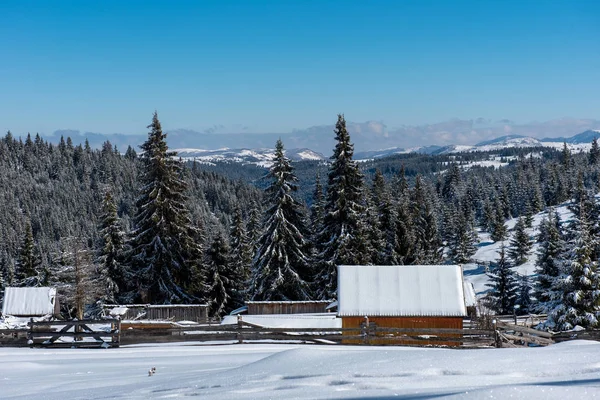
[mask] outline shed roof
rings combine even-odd
[[[7,287],[5,290],[2,311],[2,315],[23,316],[36,316],[53,315],[55,312],[56,292],[56,288],[46,287]]]
[[[413,265],[409,266],[338,266],[338,315],[345,316],[465,316],[466,312],[463,283],[462,267],[455,265],[429,265],[423,266]]]
[[[476,295],[473,284],[470,282],[465,281],[464,283],[464,287],[465,303],[467,307],[473,307],[477,306],[477,300]]]

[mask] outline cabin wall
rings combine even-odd
[[[429,329],[463,329],[463,317],[382,317],[374,316],[369,318],[369,324],[374,324],[378,327],[385,328],[405,328],[416,329],[420,328]],[[459,346],[460,342],[451,342],[403,339],[384,339],[378,340],[375,338],[370,340],[370,344],[419,345],[432,345]],[[342,317],[342,328],[357,328],[357,331],[345,331],[343,335],[357,335],[361,333],[361,325],[365,323],[365,317]],[[362,343],[360,340],[342,340],[345,344]],[[460,335],[447,335],[450,337],[460,337]],[[376,336],[383,336],[380,332]],[[418,331],[417,333],[410,335],[419,335]]]
[[[327,301],[323,302],[312,301],[310,302],[275,302],[255,303],[251,302],[247,303],[249,315],[284,314],[301,314],[322,313],[326,313],[326,307],[331,303]]]

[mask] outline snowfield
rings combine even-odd
[[[579,399],[600,397],[600,342],[573,341],[542,348],[461,350],[425,348],[252,344],[235,344],[216,346],[183,344],[134,346],[103,350],[0,348],[0,399],[147,399],[151,398],[254,399],[420,399],[441,397],[455,399]],[[148,376],[148,370],[156,366],[156,375]]]

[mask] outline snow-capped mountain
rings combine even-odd
[[[179,157],[186,161],[194,161],[212,164],[218,162],[235,162],[243,164],[252,164],[264,167],[271,167],[275,149],[270,148],[252,149],[230,149],[226,148],[214,150],[209,150],[189,148],[183,148],[181,149],[174,149]],[[307,160],[318,161],[327,159],[321,154],[306,148],[294,149],[286,150],[286,156],[294,161],[303,161]]]

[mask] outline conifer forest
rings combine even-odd
[[[183,161],[168,147],[168,138],[156,112],[151,118],[145,143],[139,148],[118,149],[108,141],[98,150],[64,136],[56,146],[37,135],[19,139],[8,132],[0,141],[0,292],[7,286],[57,286],[64,317],[99,315],[103,304],[209,304],[211,316],[219,318],[251,300],[334,300],[337,294],[337,265],[395,265],[460,264],[470,262],[478,247],[478,232],[489,232],[493,241],[504,243],[490,270],[485,305],[498,314],[511,314],[517,304],[519,313],[548,313],[548,326],[565,330],[575,326],[598,327],[600,298],[600,204],[596,196],[600,186],[600,151],[595,139],[590,152],[573,153],[565,146],[562,151],[546,148],[507,148],[500,152],[509,165],[499,168],[470,164],[490,156],[485,152],[457,153],[451,155],[403,154],[360,162],[354,158],[354,147],[343,115],[338,115],[334,131],[335,145],[327,162],[289,160],[283,140],[276,141],[272,166],[267,169],[228,163],[212,165]],[[533,258],[537,259],[535,276],[521,276],[511,269]],[[536,237],[526,234],[535,214],[547,210]],[[568,203],[574,218],[563,222],[553,207]],[[515,227],[509,231],[505,222],[518,217]],[[531,252],[534,241],[539,244],[537,252]]]

